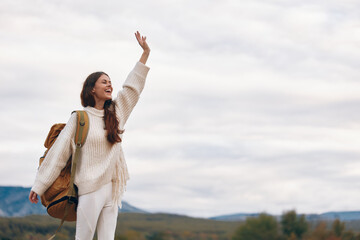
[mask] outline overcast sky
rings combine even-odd
[[[144,91],[125,128],[123,146],[131,177],[124,200],[137,207],[153,212],[167,212],[203,217],[242,212],[265,212],[280,215],[283,211],[294,209],[301,213],[319,213],[329,211],[360,210],[360,2],[356,0],[241,0],[182,0],[127,1],[63,0],[51,1],[1,0],[0,5],[0,101],[0,185],[18,185],[30,187],[34,180],[39,158],[44,150],[43,143],[52,124],[58,122],[67,122],[73,109],[82,109],[79,96],[83,81],[91,72],[102,70],[110,75],[115,91],[120,90],[124,80],[142,53],[133,35],[137,29],[146,36],[152,51],[147,65],[151,68]]]

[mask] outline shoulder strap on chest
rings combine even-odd
[[[88,113],[87,115],[86,111],[82,111],[78,110],[80,111],[73,111],[77,113],[77,125],[75,137],[75,142],[76,146],[81,148],[85,142],[88,133],[89,127],[89,122]]]

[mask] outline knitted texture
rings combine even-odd
[[[97,190],[102,186],[112,181],[114,182],[113,187],[114,198],[120,200],[125,188],[129,176],[127,167],[121,145],[121,142],[113,144],[109,143],[106,137],[106,131],[104,128],[104,110],[99,110],[92,107],[85,107],[84,109],[88,114],[90,127],[86,141],[81,151],[77,165],[75,176],[75,184],[77,185],[80,195],[86,194]],[[70,156],[75,153],[75,148],[74,137],[76,130],[76,113],[73,113],[68,122],[47,154],[45,159],[38,170],[32,190],[41,196],[52,184],[60,174]],[[129,74],[123,85],[123,89],[118,92],[117,96],[114,100],[116,108],[116,115],[119,120],[119,128],[124,130],[124,126],[131,112],[135,106],[144,87],[145,81],[149,68],[144,64],[137,62],[134,68]]]

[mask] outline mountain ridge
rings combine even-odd
[[[27,187],[13,186],[0,186],[0,217],[20,217],[30,215],[43,215],[47,214],[46,209],[40,202],[37,204],[33,204],[28,200],[28,196],[31,189]],[[136,207],[131,205],[124,200],[122,203],[122,209],[120,209],[120,212],[139,213],[148,213],[148,212]]]
[[[31,204],[28,199],[28,195],[31,188],[27,187],[15,186],[0,186],[0,217],[21,217],[31,215],[43,215],[47,214],[45,208],[41,203],[35,204]],[[330,211],[325,213],[317,214],[304,214],[308,221],[331,221],[338,219],[341,221],[349,221],[360,220],[360,211]],[[244,221],[250,217],[256,217],[261,213],[236,213],[234,214],[221,215],[207,218],[207,219],[221,221]],[[154,214],[131,205],[124,200],[122,203],[122,208],[119,212],[128,213],[143,213]],[[279,219],[282,217],[279,215],[271,215]],[[172,214],[170,213],[163,213],[166,214]]]
[[[300,215],[304,215],[307,221],[332,221],[338,219],[341,221],[349,221],[360,220],[360,211],[331,211],[327,212],[318,214],[305,214],[297,213]],[[261,214],[259,213],[238,213],[234,214],[222,215],[211,217],[209,219],[221,221],[245,221],[247,218],[252,217],[257,217]],[[279,215],[271,215],[273,216],[279,220],[282,217]]]

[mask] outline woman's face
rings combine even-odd
[[[111,100],[112,98],[112,92],[113,90],[110,78],[106,75],[104,74],[103,73],[95,83],[95,85],[92,91],[96,101],[102,101]]]

